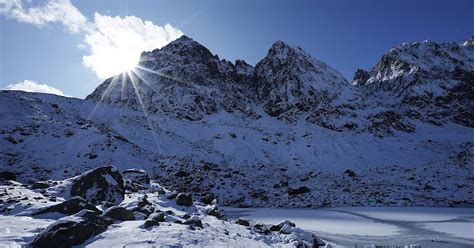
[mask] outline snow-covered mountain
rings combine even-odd
[[[134,69],[108,79],[84,100],[49,95],[9,91],[0,91],[0,161],[3,170],[16,173],[18,180],[25,183],[48,179],[64,179],[105,164],[112,164],[122,171],[129,168],[141,168],[149,172],[151,177],[169,189],[192,193],[197,198],[217,198],[220,204],[236,206],[264,206],[301,207],[367,205],[375,204],[392,206],[447,205],[454,206],[474,204],[472,176],[474,145],[473,116],[473,43],[471,39],[461,44],[424,42],[398,46],[390,50],[372,70],[356,72],[353,85],[334,69],[310,56],[300,48],[278,41],[273,44],[265,57],[254,67],[240,60],[234,63],[220,59],[203,46],[184,35],[161,49],[142,53],[139,65]]]
[[[108,79],[86,98],[91,100],[131,107],[138,110],[145,110],[151,113],[168,114],[180,119],[195,120],[200,120],[206,115],[215,114],[221,111],[231,112],[235,111],[251,113],[250,104],[253,99],[251,90],[252,84],[253,67],[242,61],[238,61],[234,64],[225,60],[221,60],[200,44],[186,36],[183,36],[160,49],[142,53],[139,64],[135,69]]]
[[[438,43],[427,40],[409,44],[405,43],[391,49],[387,54],[383,55],[380,61],[369,71],[357,70],[352,83],[371,98],[376,99],[379,105],[383,105],[400,115],[436,125],[442,125],[449,122],[453,122],[468,127],[474,128],[474,50],[473,37],[460,44],[452,42]]]

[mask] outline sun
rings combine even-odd
[[[96,52],[95,56],[85,58],[88,64],[94,64],[94,69],[100,78],[104,79],[118,75],[123,72],[126,72],[131,70],[138,65],[140,55],[140,51],[136,49],[132,49],[129,47],[102,47],[101,50]]]

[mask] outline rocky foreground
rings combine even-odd
[[[156,245],[167,246],[172,245],[203,246],[210,245],[214,246],[253,247],[275,246],[280,247],[314,247],[325,246],[324,242],[312,234],[296,227],[294,223],[286,221],[270,226],[244,219],[239,219],[233,223],[226,220],[225,214],[217,205],[216,200],[211,197],[201,202],[194,201],[191,195],[167,190],[151,179],[144,170],[130,169],[120,172],[113,166],[104,166],[86,172],[78,176],[60,181],[40,181],[27,185],[16,182],[16,174],[4,172],[0,174],[0,208],[2,225],[13,230],[21,228],[20,234],[1,237],[0,246],[14,247],[19,246],[42,247],[69,247],[79,245],[87,245],[91,247],[112,247],[128,245],[143,246]]]

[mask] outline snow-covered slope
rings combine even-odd
[[[149,178],[145,170],[133,170],[134,173],[148,180],[138,180],[126,176],[126,172],[119,173],[115,167],[101,167],[87,172],[81,176],[59,181],[50,180],[43,182],[41,187],[24,185],[15,181],[0,179],[0,224],[0,247],[7,247],[131,247],[154,247],[158,246],[175,247],[314,247],[326,244],[312,233],[302,230],[289,221],[277,222],[270,225],[242,218],[234,222],[227,221],[226,215],[214,201],[206,203],[195,201],[187,194],[169,191]],[[88,192],[108,191],[121,192],[114,196],[117,202],[100,201],[93,203]],[[82,196],[71,195],[76,184],[86,188],[88,193]],[[103,200],[108,197],[98,194],[94,196]],[[88,180],[93,180],[95,184],[88,184]],[[127,183],[136,187],[127,187]]]
[[[265,114],[262,109],[258,112],[262,117],[258,119],[249,119],[243,114],[222,112],[207,116],[199,121],[182,120],[164,115],[145,114],[141,111],[76,99],[43,94],[8,91],[1,91],[2,121],[0,128],[0,147],[2,170],[16,172],[19,181],[26,182],[47,179],[61,179],[107,163],[113,164],[121,170],[136,167],[146,169],[156,180],[169,188],[193,193],[197,198],[215,196],[221,204],[240,206],[296,206],[301,207],[363,205],[373,204],[390,205],[467,205],[473,204],[472,161],[474,131],[470,128],[454,124],[442,127],[417,122],[417,131],[413,133],[395,132],[393,136],[380,138],[368,133],[336,132],[307,122],[287,123]]]

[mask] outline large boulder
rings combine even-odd
[[[40,215],[48,213],[56,213],[54,212],[60,213],[66,215],[72,215],[77,213],[85,209],[99,214],[102,212],[94,206],[94,205],[87,201],[83,198],[78,196],[76,196],[59,204],[42,209],[39,211],[35,213],[32,214],[35,215]]]
[[[80,196],[89,201],[95,204],[100,204],[104,201],[117,204],[123,201],[125,192],[124,183],[122,176],[114,166],[104,166],[86,172],[76,178],[72,184],[70,192],[71,196]]]
[[[104,232],[111,223],[100,216],[95,215],[95,213],[85,210],[72,218],[61,219],[49,226],[37,235],[30,244],[31,247],[38,247],[61,248],[72,247],[72,246],[81,244],[91,237]]]
[[[128,169],[122,172],[122,176],[124,180],[126,190],[130,191],[135,192],[139,190],[148,189],[150,186],[150,179],[146,171],[142,169]]]

